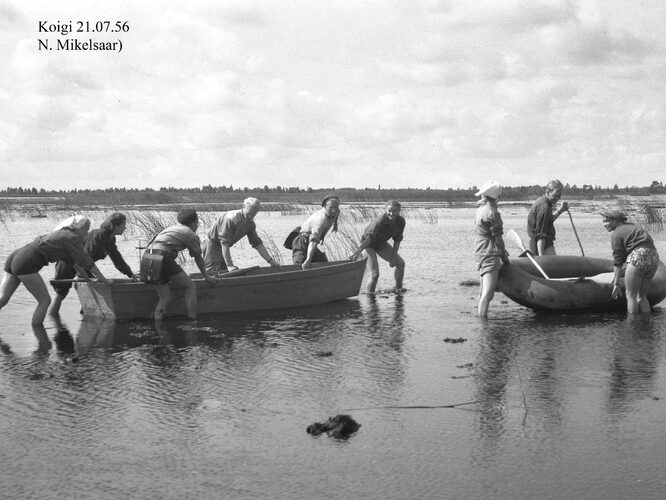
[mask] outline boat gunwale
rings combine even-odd
[[[312,268],[306,269],[292,269],[284,271],[267,272],[263,271],[258,274],[251,274],[258,269],[250,269],[247,274],[227,277],[222,276],[212,287],[253,286],[262,283],[274,283],[282,281],[301,281],[305,282],[331,274],[335,274],[355,272],[365,272],[366,258],[353,261],[335,261],[323,263],[314,263]],[[135,289],[140,290],[146,287],[154,288],[158,285],[149,284],[125,278],[114,280],[111,286],[95,282],[94,287],[109,287],[115,292],[128,292]],[[200,273],[194,273],[189,275],[197,287],[209,286]],[[77,282],[77,286],[88,286],[88,282]],[[263,267],[258,270],[274,269],[269,267]],[[175,289],[180,289],[176,284],[170,284]]]

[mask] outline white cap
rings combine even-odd
[[[90,221],[87,217],[80,215],[75,215],[66,219],[59,224],[54,228],[54,232],[56,230],[67,228],[74,230],[78,230],[82,229],[86,225],[90,226]]]
[[[492,180],[485,183],[474,196],[486,196],[491,198],[496,199],[501,195],[502,189],[501,185],[495,181]]]

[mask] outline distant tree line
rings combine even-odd
[[[8,187],[0,190],[0,195],[8,197],[34,197],[55,196],[74,201],[96,201],[100,203],[112,201],[118,203],[166,203],[223,201],[236,202],[248,196],[255,196],[263,201],[315,203],[326,194],[335,192],[346,202],[381,201],[394,198],[403,201],[461,202],[472,200],[478,187],[441,189],[429,188],[408,188],[384,189],[379,186],[375,188],[353,188],[349,187],[335,188],[325,188],[273,186],[254,187],[214,186],[209,184],[201,187],[162,187],[158,189],[148,188],[122,188],[54,190],[32,187]],[[666,186],[660,181],[655,180],[648,186],[603,187],[585,184],[581,186],[565,184],[564,189],[565,196],[587,198],[622,195],[643,196],[658,194],[666,194]],[[545,186],[531,185],[529,186],[504,186],[502,199],[514,201],[530,200],[543,194]]]

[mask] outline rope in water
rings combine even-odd
[[[469,405],[483,402],[483,400],[476,400],[478,401],[473,401],[455,404],[445,405],[422,405],[400,406],[396,406],[392,405],[388,406],[382,406],[359,408],[353,408],[342,410],[343,411],[359,411],[364,410],[387,409],[432,409],[455,408],[461,406]]]

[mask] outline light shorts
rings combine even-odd
[[[646,278],[651,279],[655,274],[659,264],[659,257],[656,249],[648,247],[639,247],[632,251],[627,258],[627,263],[636,267]]]
[[[493,255],[483,257],[478,263],[477,268],[481,276],[489,272],[495,271],[499,271],[502,265],[502,262],[499,256]]]

